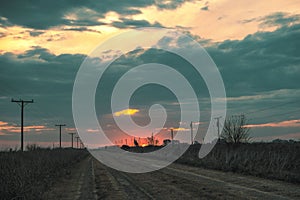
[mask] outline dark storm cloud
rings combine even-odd
[[[300,44],[300,24],[289,26],[284,26],[273,32],[259,32],[248,36],[241,40],[229,40],[215,44],[211,43],[206,49],[218,67],[222,75],[224,82],[228,99],[228,115],[232,114],[254,112],[248,115],[252,123],[268,122],[268,120],[279,120],[294,119],[300,116],[295,114],[287,116],[281,113],[293,111],[298,108],[299,104],[287,104],[278,108],[274,105],[295,101],[300,99],[300,87],[299,83],[300,71],[300,53],[296,50]],[[103,79],[104,83],[101,93],[102,97],[107,96],[107,104],[99,105],[97,110],[105,110],[104,105],[108,105],[110,101],[109,96],[111,93],[114,85],[110,83],[118,80],[122,74],[132,67],[144,63],[159,63],[171,66],[187,77],[189,81],[197,93],[203,108],[209,107],[205,100],[209,96],[205,88],[205,84],[201,82],[201,78],[193,76],[198,73],[193,71],[187,62],[178,58],[170,53],[151,49],[149,50],[137,50],[130,55],[122,58],[114,64],[115,70],[111,70],[107,75],[107,80]],[[149,108],[144,105],[152,105],[157,102],[165,106],[168,112],[172,112],[177,107],[171,107],[172,103],[176,103],[176,98],[173,97],[164,90],[157,88],[144,87],[139,90],[131,101],[132,105],[139,106],[146,110]],[[159,46],[164,46],[170,43],[174,45],[173,38],[165,38],[159,42]],[[179,38],[177,41],[177,47],[189,45],[184,41]],[[255,110],[264,109],[270,106],[274,106],[273,109],[255,114]],[[197,37],[195,39],[201,42],[201,38]],[[270,117],[263,118],[264,115]]]
[[[276,12],[269,15],[262,17],[253,18],[249,19],[245,19],[240,21],[239,22],[243,24],[254,22],[258,22],[260,23],[259,26],[263,28],[266,27],[270,27],[277,26],[281,27],[286,26],[290,26],[296,24],[300,22],[300,15],[292,15],[288,13],[278,12]]]
[[[66,25],[75,26],[84,26],[103,25],[103,23],[99,21],[107,12],[112,11],[116,12],[123,16],[127,16],[140,13],[139,7],[141,8],[152,5],[156,5],[160,8],[169,9],[174,9],[180,5],[185,1],[172,1],[165,3],[166,1],[141,0],[131,1],[128,0],[120,1],[109,0],[105,1],[86,0],[84,1],[68,0],[52,1],[44,0],[40,1],[34,0],[26,0],[22,1],[10,0],[5,0],[1,2],[0,13],[1,20],[0,22],[1,26],[18,25],[30,28],[39,29],[47,29],[54,26]],[[66,18],[66,15],[71,13],[77,17],[75,18]],[[139,21],[135,22],[131,22],[137,24],[142,22]]]
[[[220,69],[226,85],[229,96],[248,95],[260,92],[283,89],[299,89],[300,87],[299,83],[300,71],[299,65],[300,63],[300,54],[297,50],[300,44],[300,24],[288,27],[283,27],[273,32],[260,32],[250,35],[249,35],[240,41],[236,40],[230,41],[232,40],[225,41],[213,47],[208,48],[208,51]]]
[[[35,37],[36,37],[44,33],[44,31],[29,31],[30,36]]]
[[[263,123],[291,119],[299,119],[300,115],[299,112],[288,115],[284,114],[299,109],[300,89],[299,81],[300,73],[300,54],[298,50],[300,43],[300,24],[296,24],[291,26],[284,26],[273,32],[259,32],[249,35],[242,40],[229,40],[220,43],[207,49],[213,59],[219,68],[222,75],[226,90],[227,96],[232,98],[228,98],[228,115],[240,113],[245,113],[251,119],[251,123]],[[271,106],[274,108],[259,112],[258,111],[263,110]],[[284,106],[275,106],[284,103]]]
[[[201,8],[201,10],[206,11],[210,10],[209,9],[209,6],[205,6]]]
[[[0,56],[0,97],[7,97],[0,100],[1,110],[1,116],[9,119],[1,119],[8,122],[10,118],[16,117],[17,113],[12,113],[10,102],[10,98],[15,98],[34,99],[36,103],[34,107],[38,114],[29,116],[34,117],[36,122],[42,119],[53,119],[51,118],[68,120],[69,124],[72,120],[71,109],[71,102],[72,88],[76,73],[85,56],[80,54],[68,54],[54,55],[46,49],[39,47],[34,47],[33,49],[29,50],[22,54],[17,55],[10,53],[5,53]],[[49,120],[47,123],[51,123]]]
[[[180,6],[185,2],[187,1],[183,0],[169,1],[167,0],[155,0],[155,4],[158,8],[163,9],[175,9]]]
[[[76,27],[72,28],[65,29],[63,30],[70,31],[77,31],[82,32],[86,31],[90,32],[101,33],[101,31],[99,31],[87,28],[88,27]]]
[[[156,22],[153,24],[152,24],[145,20],[135,20],[123,18],[121,18],[120,21],[113,22],[111,25],[118,28],[130,28],[147,27],[163,27],[160,23]]]
[[[205,6],[204,6],[200,9],[204,11],[209,11],[209,2],[207,0],[205,3]]]
[[[258,20],[263,22],[259,25],[264,27],[267,26],[278,26],[276,25],[283,26],[287,26],[291,25],[296,22],[299,22],[300,20],[300,15],[291,15],[287,13],[279,12],[275,12],[277,13],[274,13],[265,17],[261,18],[262,19]]]
[[[297,49],[300,45],[300,24],[281,27],[273,32],[259,32],[248,36],[241,40],[229,40],[217,44],[207,43],[207,50],[219,68],[223,78],[230,106],[232,102],[243,112],[264,107],[286,101],[299,99],[300,55]],[[10,112],[15,107],[9,101],[11,97],[18,98],[34,98],[36,102],[35,106],[39,113],[35,115],[37,120],[45,118],[52,122],[59,119],[72,121],[71,102],[73,83],[78,69],[85,56],[80,54],[66,54],[56,55],[41,47],[35,47],[22,54],[7,53],[0,55],[0,102],[2,117],[8,117],[0,120],[11,122],[10,118],[15,120],[19,113]],[[101,93],[97,91],[96,108],[103,113],[108,113],[107,108],[111,108],[109,98],[115,82],[123,74],[133,67],[145,63],[155,62],[168,65],[173,67],[186,76],[195,87],[199,98],[207,98],[207,92],[202,92],[206,84],[197,85],[201,79],[192,75],[196,74],[185,60],[176,58],[170,53],[149,49],[151,50],[137,50],[120,58],[114,63],[112,68],[106,72],[106,76],[102,79],[103,84],[98,86],[99,91],[103,86]],[[164,89],[157,87],[153,96],[154,88],[144,87],[139,90],[130,102],[135,105],[145,104],[150,105],[154,102],[165,104],[169,112],[177,108],[171,104],[177,100]],[[278,116],[284,110],[297,108],[297,103],[287,106],[273,109],[274,116]],[[186,45],[183,40],[177,40],[177,46]],[[167,45],[167,40],[172,38],[165,38],[165,41],[161,41],[160,45]],[[201,42],[201,37],[194,38]],[[109,103],[103,103],[101,98]],[[149,107],[143,107],[145,111]]]
[[[230,97],[250,96],[253,95],[254,97],[245,100],[250,101],[254,101],[256,95],[265,95],[267,99],[271,98],[272,94],[279,100],[280,95],[286,97],[290,96],[292,91],[296,94],[296,90],[300,90],[299,80],[300,74],[300,53],[296,50],[300,44],[300,24],[290,26],[285,26],[273,32],[259,32],[249,35],[242,40],[230,40],[215,44],[210,41],[204,41],[199,37],[195,37],[191,34],[186,34],[205,45],[206,49],[218,67],[223,78],[227,94]],[[195,73],[189,69],[188,64],[184,61],[179,59],[175,59],[173,55],[165,52],[156,52],[152,50],[142,52],[137,52],[138,57],[133,57],[126,61],[117,61],[124,66],[133,66],[139,64],[152,62],[165,64],[175,68],[189,77]],[[165,38],[159,42],[159,46],[167,45],[172,42],[172,38]],[[198,85],[200,91],[202,91],[200,97],[206,97],[205,89],[204,85]],[[187,45],[185,41],[180,39],[176,41],[178,47]],[[192,84],[196,84],[199,79],[191,79]],[[149,97],[144,100],[151,99]],[[259,96],[256,100],[260,100]]]
[[[23,1],[14,1],[4,0],[1,4],[0,10],[1,16],[7,18],[11,24],[19,25],[31,28],[44,29],[53,26],[66,23],[66,21],[62,18],[64,14],[68,10],[68,4],[72,2],[70,1],[38,1],[27,0]],[[80,6],[80,1],[74,1],[70,4],[71,8],[74,6]]]
[[[273,32],[261,32],[250,35],[242,40],[225,41],[206,48],[220,70],[224,81],[228,97],[234,97],[254,95],[281,90],[296,90],[300,89],[299,81],[300,73],[300,55],[296,48],[300,45],[300,25],[294,25],[289,27],[283,27]],[[1,70],[1,86],[12,85],[16,89],[21,82],[25,91],[32,91],[37,85],[36,89],[44,94],[47,93],[49,87],[57,88],[56,92],[63,91],[64,85],[71,90],[75,75],[85,55],[73,55],[67,54],[55,55],[51,53],[46,49],[40,47],[36,47],[19,55],[8,53],[2,55],[0,60]],[[108,88],[112,88],[111,81],[116,79],[132,67],[145,63],[155,62],[165,64],[175,68],[188,77],[194,73],[183,59],[175,59],[173,54],[149,49],[145,51],[139,50],[117,60],[108,74],[112,77],[107,79]],[[185,45],[184,41],[178,40],[178,46]],[[198,89],[202,91],[206,87],[203,83]],[[152,98],[150,93],[143,99],[148,100]],[[192,84],[196,84],[199,79],[195,80],[191,79]],[[207,95],[202,92],[200,97],[204,97]],[[110,91],[106,88],[104,93]],[[166,43],[169,38],[165,38]],[[165,45],[161,40],[161,45]],[[196,38],[198,41],[202,38]],[[62,88],[57,86],[61,84]],[[14,81],[10,81],[13,77]]]

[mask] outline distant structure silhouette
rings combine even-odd
[[[170,142],[171,144],[171,140],[170,139],[166,139],[164,140],[163,141],[163,145],[165,146],[169,144]]]
[[[135,138],[134,139],[134,145],[138,147],[139,145],[139,144]]]

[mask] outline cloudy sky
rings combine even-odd
[[[64,123],[68,125],[63,133],[63,145],[69,146],[70,136],[66,133],[75,131],[72,113],[72,90],[77,71],[86,56],[102,42],[113,36],[136,28],[147,27],[159,27],[176,29],[185,33],[200,43],[208,52],[216,64],[223,78],[227,96],[227,116],[244,113],[248,119],[251,127],[251,135],[255,141],[281,139],[300,139],[300,54],[298,49],[300,45],[300,1],[290,0],[281,0],[267,1],[251,0],[232,1],[228,0],[188,1],[150,0],[96,1],[92,0],[78,1],[73,0],[53,1],[42,1],[30,0],[22,1],[2,0],[0,10],[0,139],[1,148],[19,146],[20,107],[15,103],[11,103],[11,98],[29,100],[34,99],[35,103],[27,105],[25,109],[25,143],[37,143],[41,145],[50,146],[58,144],[58,131],[54,124]],[[112,114],[107,101],[112,90],[113,82],[132,66],[149,62],[165,63],[186,74],[193,73],[185,62],[168,53],[142,49],[119,58],[107,72],[107,77],[103,85],[99,85],[96,96],[96,108],[98,117],[113,141],[125,143],[125,137],[114,137],[120,133],[112,121]],[[178,127],[179,120],[176,114],[178,109],[174,95],[163,89],[153,85],[152,88],[140,88],[130,103],[133,110],[116,112],[114,116],[130,114],[139,125],[146,125],[149,121],[147,111],[153,102],[165,105],[169,115],[165,129]],[[197,97],[205,104],[207,92],[198,90]],[[185,127],[188,135],[189,124]],[[167,138],[162,133],[160,139]],[[190,82],[197,82],[191,77]],[[96,130],[90,129],[91,134]],[[177,45],[183,45],[177,41]]]

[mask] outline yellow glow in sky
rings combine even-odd
[[[259,27],[260,22],[259,19],[266,16],[277,12],[281,12],[293,14],[300,14],[300,1],[290,0],[282,1],[284,0],[275,0],[271,2],[264,1],[242,0],[238,1],[224,0],[211,0],[209,1],[205,1],[187,2],[175,10],[161,10],[154,6],[141,9],[142,14],[133,17],[136,19],[146,19],[152,23],[156,21],[167,27],[174,27],[179,26],[189,28],[192,33],[206,39],[211,39],[214,41],[222,41],[227,40],[242,39],[249,34],[252,34],[258,31],[272,31],[276,27]],[[249,20],[251,19],[257,19],[247,23],[242,23],[243,20]],[[202,10],[202,8],[208,5],[208,10]]]
[[[32,48],[32,46],[42,46],[57,55],[66,53],[75,54],[79,53],[84,54],[88,54],[102,42],[116,34],[129,30],[115,27],[109,23],[118,22],[122,23],[122,18],[133,20],[145,20],[152,24],[159,23],[165,27],[169,28],[184,27],[193,34],[199,36],[204,39],[210,39],[215,42],[220,42],[226,40],[240,40],[250,34],[260,31],[273,31],[279,27],[273,26],[261,26],[262,19],[267,16],[278,12],[285,13],[292,15],[300,14],[300,1],[292,0],[273,0],[273,2],[256,0],[242,0],[238,1],[224,0],[209,0],[207,1],[200,1],[186,2],[174,10],[160,9],[153,5],[145,8],[138,8],[142,13],[130,16],[124,16],[113,11],[107,12],[103,18],[97,20],[107,24],[95,26],[85,26],[90,30],[80,31],[68,30],[68,29],[77,27],[65,26],[54,27],[48,30],[34,30],[19,26],[15,26],[0,28],[2,35],[0,38],[0,53],[10,52],[15,53],[22,53]],[[65,18],[75,20],[79,17],[75,13],[66,13]],[[45,33],[35,36],[31,36],[28,31],[41,31]],[[208,6],[208,10],[202,10],[205,6]]]
[[[137,109],[126,109],[124,110],[123,110],[113,113],[113,115],[119,117],[120,116],[129,115],[133,115],[137,113],[138,112],[140,111]]]

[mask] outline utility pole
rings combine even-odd
[[[153,147],[155,145],[153,133],[152,131],[151,140]]]
[[[191,144],[192,146],[194,142],[193,139],[193,122],[192,120],[190,124],[191,132]]]
[[[20,99],[21,100],[16,100],[12,99],[11,102],[14,102],[18,104],[21,108],[21,151],[25,150],[24,149],[24,139],[23,135],[24,127],[24,108],[27,104],[32,103],[34,103],[33,98],[31,101],[27,101]]]
[[[193,121],[195,122],[191,121],[190,123],[191,135],[191,144],[194,144],[194,140],[193,131],[193,125],[194,123],[199,124],[202,122],[198,121]]]
[[[73,135],[77,133],[69,133],[71,136],[71,146],[73,150]]]
[[[59,146],[61,149],[61,127],[63,126],[67,126],[64,124],[58,124],[54,126],[59,126]]]
[[[75,136],[75,137],[77,141],[77,150],[78,148],[79,136]]]
[[[218,136],[218,142],[220,139],[220,125],[219,121],[221,117],[222,119],[222,116],[218,116],[220,117],[213,118],[217,120]]]

